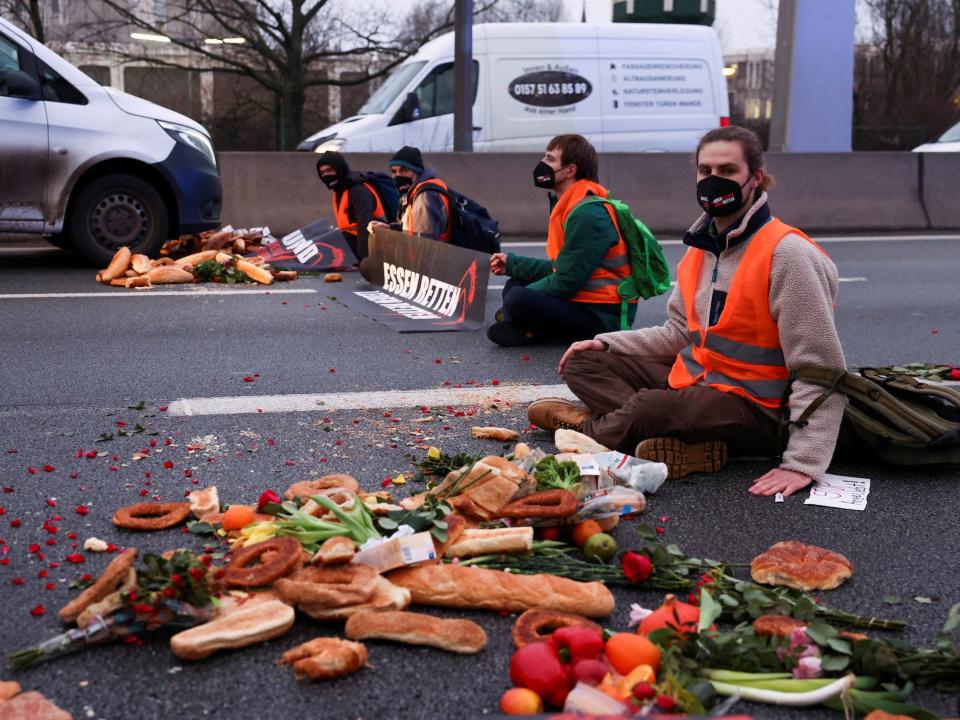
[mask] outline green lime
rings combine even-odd
[[[588,561],[599,562],[608,562],[614,558],[617,552],[617,544],[613,537],[604,533],[597,533],[590,537],[584,546],[583,551],[585,556]]]

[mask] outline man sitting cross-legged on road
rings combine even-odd
[[[683,238],[688,248],[678,267],[677,284],[668,304],[668,321],[661,327],[607,333],[573,344],[560,360],[560,374],[587,408],[558,399],[544,399],[529,405],[529,420],[548,431],[563,427],[580,431],[608,447],[668,464],[670,477],[681,477],[691,472],[719,470],[730,456],[775,456],[782,450],[780,417],[785,398],[789,413],[796,418],[823,390],[799,381],[789,385],[789,370],[804,366],[838,369],[846,365],[832,315],[839,280],[836,267],[823,250],[801,232],[772,217],[766,199],[773,178],[764,172],[761,143],[750,130],[727,126],[706,133],[697,150],[697,198],[705,212]],[[830,396],[802,426],[792,423],[780,465],[755,481],[749,491],[756,495],[791,494],[823,475],[834,452],[846,398],[839,393]]]

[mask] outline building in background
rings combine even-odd
[[[712,26],[716,16],[716,0],[613,0],[613,22],[698,24]]]
[[[763,48],[754,50],[745,50],[725,55],[725,62],[731,123],[748,127],[758,133],[766,146],[768,141],[770,121],[773,112],[774,48]]]
[[[124,23],[121,17],[101,0],[48,0],[42,3],[46,45],[100,83],[163,105],[197,120],[210,130],[218,150],[277,150],[277,111],[273,95],[253,80],[233,73],[215,72],[216,62],[157,37],[151,37]],[[372,89],[368,84],[343,88],[320,86],[309,89],[305,114],[311,127],[319,129],[359,109]],[[139,15],[162,25],[168,37],[177,37],[177,33],[196,33],[195,29],[167,19],[167,0],[130,0],[130,8]],[[359,67],[340,62],[324,71],[346,79],[363,76]],[[221,42],[216,47],[226,53],[236,49],[239,45]]]

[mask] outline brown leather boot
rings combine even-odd
[[[543,398],[533,402],[529,405],[527,414],[530,421],[545,430],[552,432],[558,429],[569,429],[580,432],[584,421],[592,418],[594,414],[588,409],[561,398]]]
[[[668,479],[677,479],[695,472],[717,472],[726,465],[728,456],[726,443],[721,441],[709,441],[697,443],[687,443],[675,438],[652,438],[639,442],[634,453],[636,457],[666,464],[668,468]]]

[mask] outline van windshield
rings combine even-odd
[[[373,94],[357,113],[358,115],[377,114],[383,114],[394,100],[408,85],[414,76],[416,76],[427,61],[421,61],[402,65],[393,73],[387,79]]]
[[[958,123],[945,132],[938,140],[938,142],[960,142],[960,123]]]

